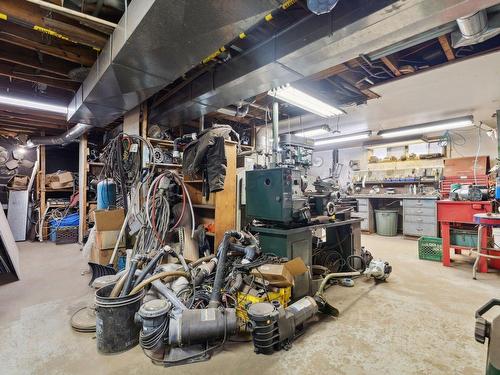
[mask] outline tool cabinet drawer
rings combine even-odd
[[[406,207],[419,208],[435,208],[436,204],[436,200],[420,199],[404,199],[403,201],[403,205],[406,209]]]
[[[367,199],[357,199],[358,205],[359,210],[367,211],[368,209],[369,204],[369,200]]]
[[[437,224],[437,220],[435,216],[429,216],[413,215],[409,215],[405,214],[404,217],[404,223],[415,223],[432,224],[436,225]]]
[[[430,236],[437,237],[437,224],[422,223],[404,222],[403,225],[403,232],[405,235],[418,236]]]
[[[435,208],[423,207],[406,207],[405,205],[404,210],[404,217],[409,216],[430,216],[434,218],[436,217],[436,212]]]

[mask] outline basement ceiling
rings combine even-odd
[[[497,81],[500,76],[500,50],[421,72],[417,74],[376,86],[370,89],[381,97],[368,101],[367,104],[346,109],[347,114],[339,118],[340,129],[344,133],[351,133],[370,129],[375,131],[394,128],[472,114],[476,122],[480,121],[492,127],[496,125],[496,119],[492,117],[496,110],[500,108],[500,86]],[[303,128],[305,128],[325,123],[325,120],[314,115],[307,115],[302,117]],[[287,125],[284,121],[280,126],[283,132],[289,131]],[[291,128],[292,131],[300,128],[295,121]]]

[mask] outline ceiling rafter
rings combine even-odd
[[[59,75],[67,78],[70,70],[79,66],[78,65],[66,62],[64,60],[38,53],[34,51],[16,46],[10,45],[0,41],[0,60],[28,67],[34,69],[44,71],[53,74]]]
[[[6,76],[20,80],[32,82],[45,84],[49,86],[73,92],[74,93],[79,88],[80,84],[74,82],[62,79],[56,79],[56,78],[40,74],[37,73],[27,68],[21,67],[16,67],[9,64],[4,63],[0,62],[0,75]]]
[[[73,43],[64,41],[36,31],[30,30],[24,27],[8,22],[0,22],[0,40],[7,43],[29,49],[34,51],[38,51],[48,55],[85,66],[92,66],[97,56],[97,51],[85,46],[80,46]]]

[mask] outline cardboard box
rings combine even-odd
[[[120,232],[120,230],[115,230],[113,231],[96,231],[95,243],[95,247],[101,250],[114,249],[117,240]],[[125,236],[123,235],[118,247],[125,247]]]
[[[56,190],[66,188],[70,188],[74,186],[74,179],[72,173],[67,171],[59,171],[52,174],[47,174],[45,177],[45,183],[48,188]]]
[[[98,210],[94,211],[94,215],[95,225],[96,231],[113,231],[120,230],[123,224],[125,218],[124,209],[119,207],[118,209],[108,210]]]
[[[7,185],[8,189],[13,190],[26,190],[28,186],[29,181],[29,177],[28,176],[20,175],[15,175],[8,181]]]
[[[89,261],[95,263],[103,265],[108,265],[112,255],[114,249],[100,250],[94,246],[93,246],[90,254],[90,258]],[[125,248],[120,248],[116,257],[115,258],[115,263],[120,255],[125,253]]]
[[[277,264],[265,264],[255,269],[252,269],[251,274],[258,277],[261,277],[268,281],[271,286],[284,287],[294,286],[296,277],[305,273],[308,272],[308,268],[300,257],[297,257],[285,263]]]
[[[88,213],[88,220],[91,224],[95,223],[94,211],[97,209],[97,204],[91,203],[93,204],[89,204]]]

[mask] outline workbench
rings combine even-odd
[[[442,262],[444,266],[451,266],[450,252],[450,248],[455,248],[455,253],[459,254],[464,247],[455,245],[450,243],[450,231],[451,225],[455,223],[464,224],[476,224],[474,218],[475,214],[492,212],[492,203],[489,201],[461,201],[441,200],[437,202],[437,216],[441,228],[442,248],[443,255]],[[481,231],[480,243],[482,248],[486,248],[488,240],[488,231]],[[487,265],[484,257],[480,262],[478,268],[479,272],[487,272]]]
[[[385,202],[389,200],[396,201],[401,201],[400,206],[390,206],[393,208],[398,208],[402,206],[403,224],[403,234],[409,236],[431,236],[436,237],[438,233],[438,229],[436,215],[436,202],[439,197],[432,195],[393,194],[355,194],[348,197],[358,200],[358,211],[351,215],[364,219],[361,225],[361,230],[369,232],[375,232],[374,208],[379,207],[383,207]]]

